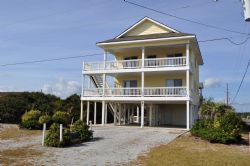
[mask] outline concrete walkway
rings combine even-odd
[[[111,165],[120,165],[125,164],[136,159],[140,154],[147,152],[153,147],[170,142],[185,131],[178,130],[174,129],[158,128],[152,128],[146,127],[142,129],[138,127],[124,126],[116,126],[118,127],[110,126],[105,127],[94,127],[94,140],[90,142],[81,144],[73,147],[63,148],[55,148],[39,147],[47,151],[47,157],[44,158],[42,163],[46,165]]]

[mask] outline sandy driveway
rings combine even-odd
[[[17,143],[14,141],[9,140],[1,141],[0,139],[0,148],[6,149],[7,148],[21,147],[33,149],[38,150],[43,153],[41,157],[35,158],[28,158],[36,165],[69,165],[73,166],[78,165],[120,165],[125,164],[136,159],[139,154],[147,152],[151,148],[160,144],[169,142],[185,131],[162,128],[152,128],[146,127],[142,129],[138,127],[120,127],[108,126],[106,127],[94,127],[94,139],[93,141],[77,145],[77,146],[65,148],[54,148],[42,147],[40,144],[41,140],[41,136],[34,136],[31,138],[20,139]]]

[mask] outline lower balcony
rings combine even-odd
[[[83,97],[143,97],[141,96],[148,97],[188,97],[187,88],[185,87],[145,87],[144,90],[144,95],[142,95],[142,90],[140,87],[136,87],[134,88],[108,88],[104,89],[104,96],[103,93],[103,88],[99,88],[87,89],[83,90],[82,98]]]

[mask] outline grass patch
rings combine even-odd
[[[38,157],[42,155],[42,152],[40,152],[36,150],[32,149],[28,147],[26,147],[24,148],[11,149],[5,150],[0,151],[0,161],[1,165],[6,166],[11,165],[16,166],[33,165],[34,165],[34,158]]]
[[[10,126],[12,127],[7,127],[0,130],[0,139],[12,139],[19,138],[25,136],[38,135],[42,133],[42,131],[40,130],[31,130],[19,129],[19,127],[17,126]]]
[[[135,164],[135,165],[160,166],[172,165],[179,166],[184,166],[188,165],[197,166],[226,166],[230,165],[241,166],[249,165],[250,161],[250,156],[249,158],[250,152],[249,147],[245,145],[235,145],[213,144],[208,142],[194,137],[189,135],[183,135],[172,142],[166,145],[162,145],[158,147],[154,148],[147,154],[139,157]]]

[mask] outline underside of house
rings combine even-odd
[[[115,125],[126,125],[155,126],[178,127],[189,129],[198,117],[198,111],[200,98],[199,91],[199,67],[203,62],[197,41],[195,35],[182,33],[158,22],[147,17],[141,20],[113,39],[97,43],[97,46],[101,47],[104,51],[104,56],[103,61],[95,62],[84,62],[82,74],[83,82],[81,101],[81,120],[83,116],[83,101],[87,103],[87,123],[89,123],[90,117],[90,112],[93,111],[93,124],[97,124],[96,115],[101,113],[101,124],[104,126],[107,122],[108,110],[113,117],[112,122]],[[97,110],[96,103],[101,103],[102,108]],[[93,109],[90,109],[90,102],[94,104]]]

